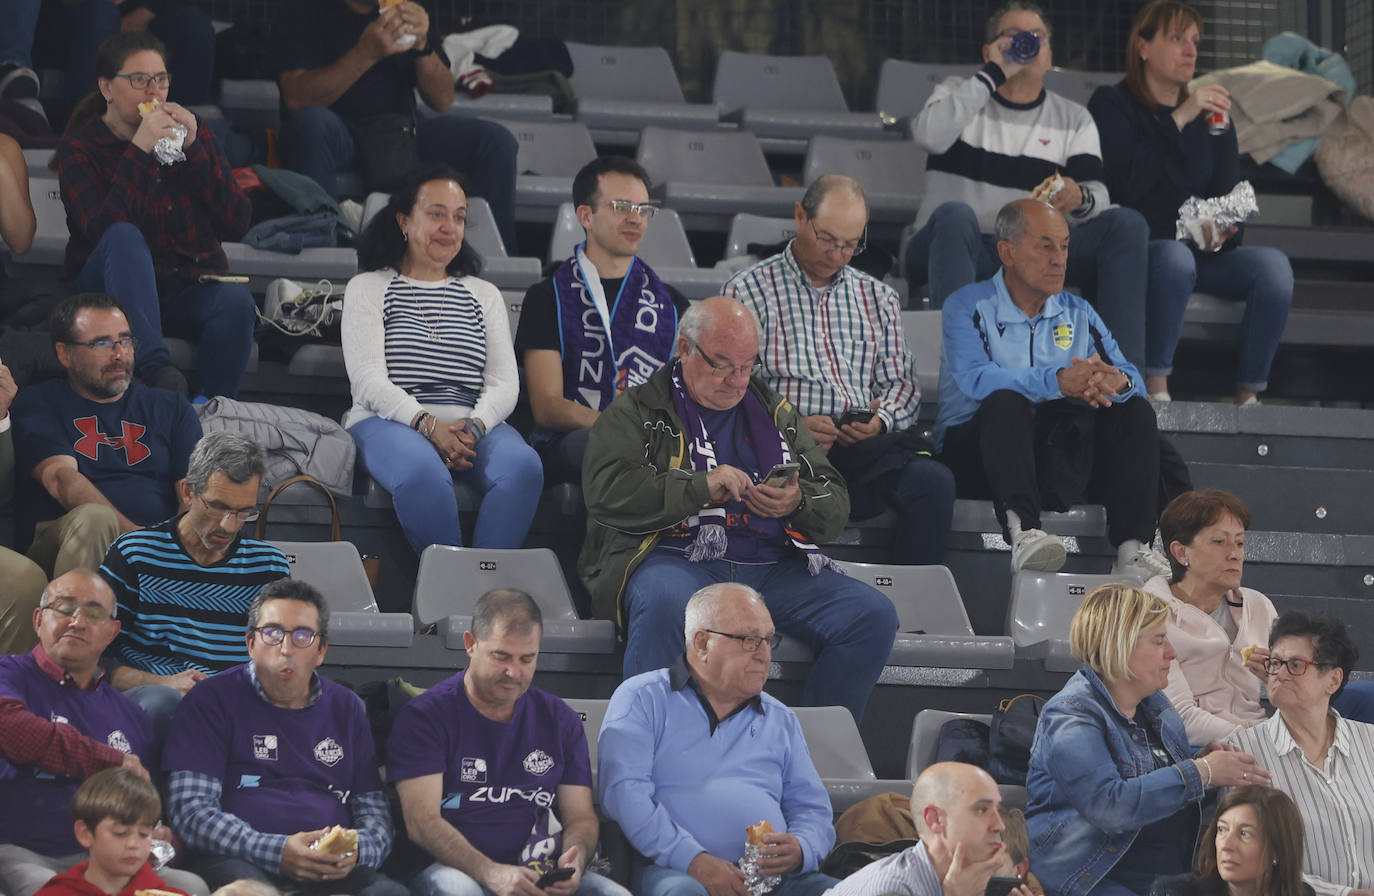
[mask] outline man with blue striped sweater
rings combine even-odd
[[[149,528],[129,532],[117,539],[107,551],[100,571],[115,593],[123,628],[106,654],[112,683],[149,712],[159,737],[179,699],[197,682],[211,674],[248,660],[243,631],[249,605],[264,584],[288,576],[291,570],[283,553],[269,543],[239,536],[240,526],[258,517],[257,496],[265,469],[264,452],[251,438],[236,432],[222,431],[204,435],[190,455],[186,478],[176,484],[186,512]]]

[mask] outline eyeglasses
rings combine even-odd
[[[281,645],[288,635],[293,646],[299,648],[309,648],[321,634],[315,630],[304,627],[299,627],[288,631],[280,625],[269,624],[252,629],[262,640],[266,645],[275,646]]]
[[[74,347],[83,347],[94,350],[107,351],[126,348],[135,352],[139,343],[139,338],[134,336],[128,336],[117,339],[104,338],[85,341],[69,342],[64,343]]]
[[[734,365],[718,363],[705,354],[697,343],[691,342],[691,346],[709,367],[716,378],[724,379],[733,374],[741,374],[751,377],[761,369],[761,365],[757,360],[750,365]]]
[[[765,643],[772,649],[776,649],[781,643],[782,635],[777,633],[766,637],[760,636],[735,634],[714,630],[706,629],[707,632],[729,638],[740,642],[743,650],[749,653],[754,653]]]
[[[650,220],[655,215],[658,209],[655,205],[648,203],[636,203],[623,199],[613,199],[602,203],[621,215],[635,214]]]
[[[51,610],[59,616],[69,619],[73,618],[79,613],[90,624],[101,624],[114,616],[114,612],[97,603],[78,604],[75,600],[60,598],[40,606],[40,610],[45,609]]]
[[[139,72],[125,74],[118,74],[112,77],[127,79],[132,87],[138,90],[145,90],[153,82],[160,88],[167,88],[170,83],[170,75],[167,71],[155,75]]]
[[[816,240],[823,249],[837,251],[850,256],[861,253],[866,249],[866,239],[867,229],[865,226],[864,233],[858,241],[842,242],[830,233],[818,230],[813,220],[809,220]]]
[[[216,503],[212,504],[201,495],[197,493],[196,497],[208,511],[215,515],[220,522],[231,517],[238,523],[245,523],[255,521],[260,515],[260,507],[256,505],[247,508],[235,509]]]
[[[1299,657],[1283,658],[1271,656],[1264,661],[1264,670],[1271,675],[1276,674],[1282,668],[1286,666],[1290,675],[1297,677],[1304,675],[1309,666],[1316,665],[1319,669],[1331,668],[1333,664],[1314,661]]]

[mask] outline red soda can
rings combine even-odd
[[[1211,135],[1219,135],[1225,132],[1230,126],[1230,121],[1229,112],[1225,110],[1216,110],[1208,113],[1207,121],[1208,123],[1208,130]]]

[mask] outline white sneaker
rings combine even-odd
[[[1039,529],[1027,529],[1018,534],[1015,539],[1011,555],[1011,569],[1013,573],[1025,569],[1046,572],[1055,572],[1062,568],[1066,560],[1066,550],[1062,540],[1058,537]]]
[[[1150,393],[1148,397],[1152,401],[1163,403],[1167,403],[1172,401],[1171,395],[1166,389]]]
[[[1158,575],[1168,579],[1172,574],[1172,569],[1167,559],[1158,551],[1151,548],[1142,547],[1123,564],[1115,564],[1111,575],[1138,578],[1142,583]]]

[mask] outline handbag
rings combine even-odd
[[[365,188],[370,192],[392,192],[420,163],[420,159],[415,119],[411,113],[388,113],[347,120],[347,125],[354,141],[355,159],[360,167]]]
[[[1024,786],[1028,770],[1031,748],[1040,715],[1046,702],[1044,698],[1031,694],[1022,694],[1002,701],[994,712],[990,725],[988,770],[999,784],[1016,784]]]
[[[275,486],[263,502],[254,530],[254,537],[259,540],[265,540],[268,517],[271,505],[281,492],[293,485],[299,483],[307,483],[326,498],[331,513],[330,532],[330,541],[342,541],[341,522],[336,500],[328,487],[314,477],[307,474],[300,474],[286,479]],[[364,553],[361,558],[369,583],[375,591],[380,575],[380,557]]]
[[[279,278],[269,283],[262,311],[258,312],[260,323],[257,335],[259,343],[267,342],[265,348],[270,351],[279,351],[288,357],[304,342],[318,342],[334,345],[341,345],[341,323],[344,300],[342,290],[337,290],[329,280],[322,279],[312,286],[305,286],[285,278]]]

